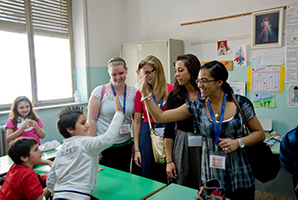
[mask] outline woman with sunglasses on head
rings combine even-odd
[[[175,122],[167,123],[165,129],[165,143],[167,167],[166,168],[167,174],[175,183],[196,189],[199,189],[201,182],[201,162],[202,136],[198,128],[191,117]],[[167,101],[167,110],[176,108],[184,104],[189,101],[201,99],[201,94],[199,88],[197,87],[196,80],[201,66],[200,62],[196,56],[192,54],[187,54],[178,56],[176,62],[174,63],[175,69],[175,83],[174,90],[169,95]]]
[[[115,104],[116,95],[118,94],[124,115],[124,120],[120,130],[120,134],[117,138],[116,142],[109,148],[101,152],[100,157],[100,164],[104,165],[124,171],[130,172],[131,155],[133,142],[131,136],[131,129],[132,119],[134,112],[134,101],[137,90],[136,88],[125,83],[127,71],[127,67],[125,61],[119,57],[114,57],[108,61],[108,71],[111,78],[111,82],[99,86],[94,89],[89,100],[88,107],[88,113],[87,113],[89,125],[90,125],[89,134],[93,136],[104,134],[107,131],[110,124],[116,111],[114,106]]]
[[[137,173],[142,176],[148,178],[162,182],[167,183],[166,164],[156,163],[153,156],[148,119],[145,108],[145,105],[143,101],[141,103],[141,94],[139,90],[136,95],[134,107],[134,121],[133,125],[134,145],[134,161],[137,166]],[[142,68],[147,77],[146,81],[148,85],[148,88],[152,94],[153,101],[160,109],[165,110],[168,93],[172,91],[174,86],[171,84],[166,83],[165,75],[161,61],[156,57],[152,55],[149,55],[139,63],[137,71],[138,74]],[[152,128],[162,134],[164,130],[164,124],[159,124],[154,121],[152,117],[150,117],[152,126]],[[142,115],[144,118],[142,121]]]
[[[265,133],[256,115],[251,101],[245,97],[236,94],[236,99],[240,106],[243,112],[249,128],[250,134],[245,137],[242,116],[232,99],[233,91],[227,81],[228,77],[228,73],[224,65],[217,61],[213,61],[202,66],[199,72],[197,83],[202,95],[206,99],[191,101],[175,109],[162,111],[147,97],[150,93],[146,80],[147,78],[142,69],[140,72],[140,90],[147,106],[156,122],[164,123],[182,120],[192,116],[203,136],[202,153],[202,176],[201,178],[203,182],[216,178],[220,180],[227,198],[234,199],[254,199],[255,185],[254,177],[249,163],[245,147],[257,144],[265,139]]]

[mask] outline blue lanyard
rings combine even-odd
[[[190,102],[190,100],[188,96],[188,94],[186,91],[185,95],[186,93],[186,98],[187,102]],[[197,124],[195,123],[193,123],[194,131],[195,134],[196,132],[196,128]],[[201,98],[201,93],[199,89],[198,96],[198,100],[202,99]]]
[[[156,104],[157,106],[158,104],[156,98],[153,92],[152,93],[154,101]],[[162,109],[163,105],[163,100],[164,96],[163,98],[162,96],[160,104],[160,109]]]
[[[124,93],[124,97],[122,111],[123,109],[123,114],[125,114],[125,110],[126,98],[126,85],[125,83]],[[111,81],[111,87],[114,95],[116,98],[116,94],[117,95],[114,87]],[[121,107],[121,104],[120,105]]]
[[[219,138],[220,134],[221,134],[223,118],[224,116],[226,101],[226,93],[224,93],[224,97],[223,98],[221,111],[220,118],[218,124],[216,123],[216,119],[215,119],[213,111],[209,101],[209,98],[207,98],[207,103],[208,107],[211,117],[213,125],[215,132],[215,151],[218,152]]]

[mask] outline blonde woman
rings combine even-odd
[[[117,94],[119,96],[124,115],[125,115],[123,123],[120,130],[120,134],[114,144],[109,148],[103,151],[100,156],[100,164],[101,164],[124,171],[129,172],[130,170],[131,155],[132,149],[131,127],[133,114],[135,94],[138,90],[134,87],[125,83],[127,71],[127,67],[125,61],[119,57],[114,57],[108,61],[108,71],[111,78],[111,82],[99,86],[94,89],[89,100],[88,107],[88,121],[90,126],[89,134],[93,136],[104,134],[107,130],[112,120],[115,113],[115,99]]]
[[[144,102],[141,102],[141,94],[139,90],[136,95],[134,107],[134,121],[133,125],[134,145],[135,149],[134,154],[134,159],[135,163],[138,167],[138,174],[144,177],[163,182],[167,183],[166,164],[155,163],[152,150],[150,134],[148,122],[148,117],[146,113],[145,106]],[[166,110],[166,103],[168,95],[173,89],[174,85],[166,83],[165,75],[161,61],[157,57],[150,55],[140,62],[138,66],[137,73],[142,69],[147,76],[146,80],[152,93],[152,98],[157,106],[162,110]],[[152,126],[154,129],[162,135],[163,134],[165,125],[156,123],[155,122],[152,117],[150,117]],[[145,118],[142,121],[142,116]]]

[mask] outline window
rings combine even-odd
[[[1,108],[7,108],[13,101],[18,96],[24,95],[31,99],[34,106],[69,102],[73,100],[72,54],[71,23],[70,0],[0,0],[0,89],[1,95],[0,102]]]

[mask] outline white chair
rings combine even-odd
[[[273,131],[272,126],[272,120],[270,119],[259,119],[260,122],[265,132],[267,132],[271,133]]]

